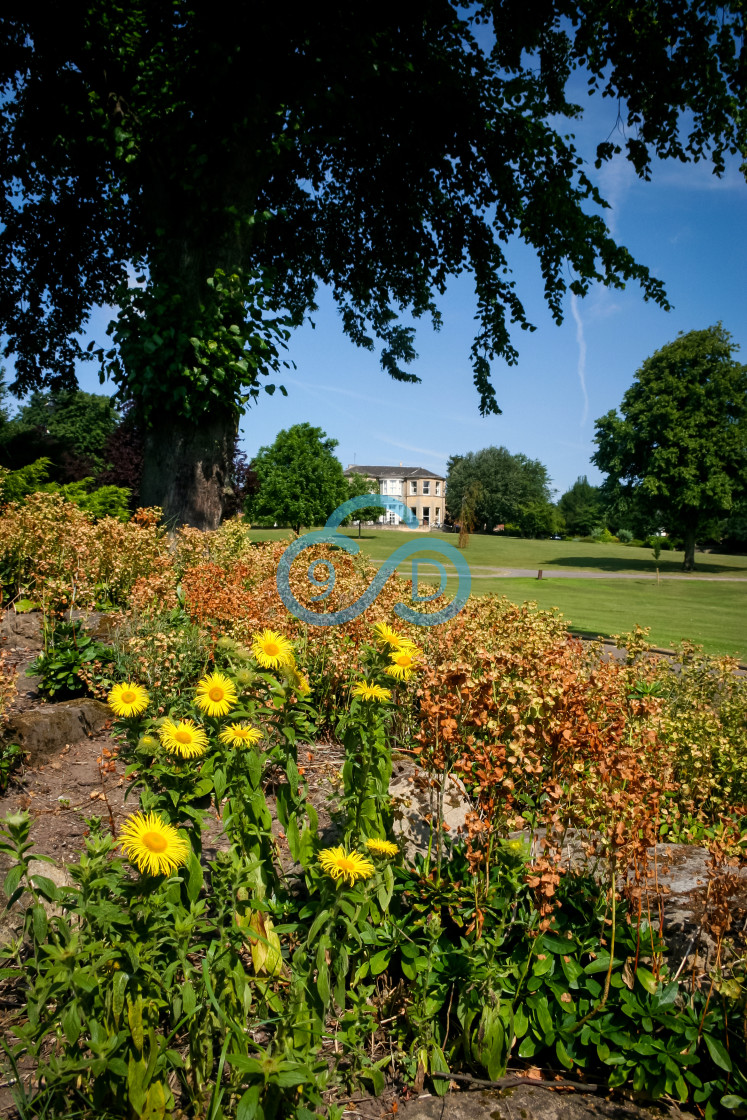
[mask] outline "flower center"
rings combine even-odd
[[[128,705],[133,704],[136,700],[136,695],[133,691],[129,690],[124,690],[121,694],[121,700],[123,703]]]
[[[192,742],[192,736],[190,732],[185,730],[180,730],[173,733],[173,738],[179,743],[186,746]]]
[[[355,865],[352,860],[343,858],[339,860],[338,865],[340,871],[345,872],[355,872]]]
[[[162,834],[152,831],[142,834],[142,842],[151,852],[158,853],[163,852],[168,846],[168,841]]]
[[[265,653],[267,656],[274,657],[278,656],[280,652],[280,649],[277,643],[269,641],[265,643]]]
[[[225,696],[224,689],[220,686],[213,686],[208,693],[209,699],[215,702],[219,702],[223,700]]]
[[[401,667],[408,667],[412,664],[413,658],[409,655],[405,653],[400,653],[395,658],[395,662]]]

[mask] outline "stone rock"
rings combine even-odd
[[[93,699],[76,699],[59,703],[46,705],[36,710],[11,716],[4,734],[6,741],[19,743],[28,754],[30,765],[38,765],[61,751],[65,746],[79,741],[87,735],[99,731],[112,716],[106,704]]]
[[[436,850],[436,837],[431,842],[431,828],[436,826],[440,788],[439,780],[432,777],[409,761],[395,762],[389,789],[393,802],[394,823],[393,828],[395,835],[403,840],[406,859],[411,860],[417,855],[426,856],[430,841],[432,853]],[[446,836],[455,836],[457,830],[465,825],[466,817],[472,806],[462,782],[449,774],[444,794],[443,819],[447,827]]]
[[[7,609],[0,616],[0,639],[6,639],[6,644],[11,647],[39,651],[43,648],[42,627],[42,612],[21,613],[17,614],[13,609]]]
[[[687,1120],[692,1114],[653,1105],[644,1106],[618,1097],[611,1098],[603,1094],[537,1088],[529,1084],[504,1089],[450,1092],[443,1098],[424,1096],[405,1105],[398,1110],[404,1120],[595,1120],[600,1117],[617,1120],[661,1120],[672,1113],[680,1120]]]
[[[22,935],[25,910],[30,903],[31,899],[28,893],[23,893],[11,909],[0,912],[0,959],[3,959],[3,950]],[[45,861],[33,859],[29,862],[29,876],[42,875],[51,880],[58,888],[72,885],[73,880],[64,868]],[[50,918],[63,913],[59,905],[42,898],[41,902]],[[0,863],[0,873],[3,879],[11,865],[11,858],[4,854]]]
[[[657,927],[660,903],[663,916],[664,939],[670,950],[672,963],[675,969],[686,953],[693,950],[695,939],[707,956],[715,944],[705,927],[701,932],[705,911],[710,855],[706,849],[695,845],[660,843],[649,851],[649,880],[640,884],[643,914],[649,909]],[[601,879],[606,873],[606,867],[598,852],[599,835],[569,828],[565,834],[561,855],[562,865],[575,871],[586,870]],[[738,882],[730,900],[733,931],[743,925],[747,916],[747,867],[729,869],[736,875]],[[512,833],[511,838],[523,838],[533,856],[539,854],[545,833],[544,828],[531,833],[521,832]]]

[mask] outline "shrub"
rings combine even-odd
[[[628,544],[633,541],[633,534],[630,530],[622,528],[618,530],[617,537],[620,542]]]

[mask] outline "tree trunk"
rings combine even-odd
[[[229,416],[207,418],[199,427],[176,417],[165,418],[163,423],[156,423],[146,432],[143,470],[140,493],[141,503],[146,506],[160,506],[163,510],[164,520],[170,529],[186,524],[204,530],[216,529],[220,523],[223,512],[228,471],[236,433],[236,422]]]
[[[685,528],[684,543],[684,552],[683,571],[694,571],[695,562],[696,526],[692,525]]]

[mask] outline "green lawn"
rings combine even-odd
[[[473,536],[465,553],[473,575],[473,594],[503,594],[515,601],[535,600],[541,608],[559,607],[572,629],[605,636],[630,630],[637,624],[651,627],[652,642],[666,647],[687,638],[702,644],[708,652],[736,654],[747,660],[747,583],[691,580],[657,582],[645,579],[552,579],[553,571],[587,570],[592,572],[655,573],[657,564],[650,549],[625,546]],[[363,530],[361,549],[376,563],[384,561],[401,544],[416,536],[423,540],[423,558],[437,539],[456,545],[457,535]],[[747,578],[747,556],[696,554],[697,575]],[[662,552],[658,564],[661,574],[681,574],[682,553]],[[544,579],[502,578],[500,568],[543,569]],[[253,540],[293,538],[289,530],[252,530]],[[400,569],[400,575],[409,578],[411,571],[409,560]],[[428,569],[423,568],[420,579],[428,579]],[[346,530],[348,536],[356,538],[356,530]],[[450,579],[447,595],[454,590]]]
[[[492,592],[506,596],[516,603],[534,599],[541,608],[558,607],[568,621],[569,628],[594,635],[609,636],[632,630],[636,623],[651,627],[651,639],[654,644],[668,648],[678,641],[688,639],[703,645],[707,652],[733,654],[747,661],[747,583],[675,582],[657,584],[653,581],[637,580],[616,581],[571,579],[556,580],[544,579],[540,581],[533,579],[497,579],[473,582],[473,590],[479,593]]]

